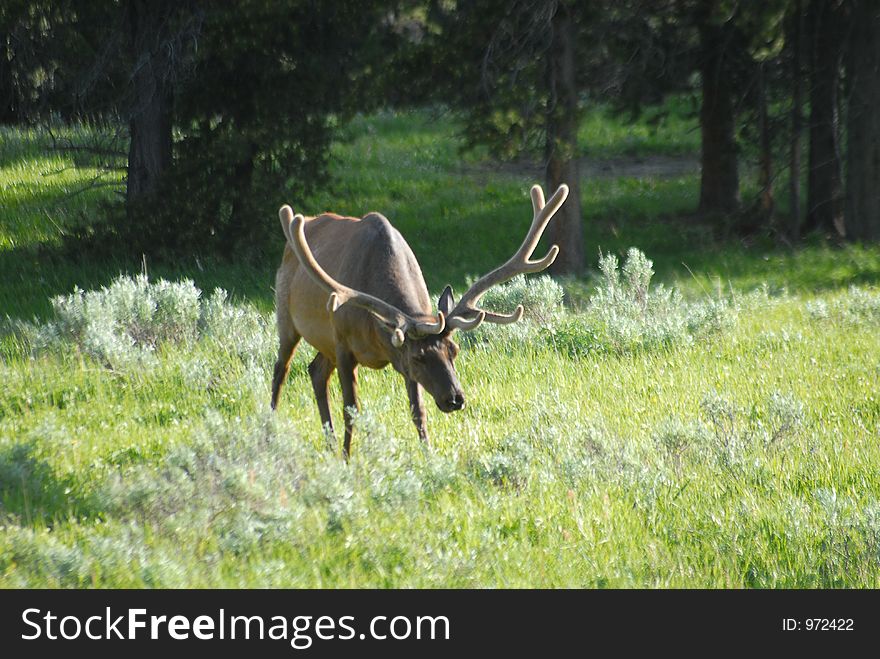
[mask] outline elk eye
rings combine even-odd
[[[418,363],[423,363],[426,361],[426,357],[424,353],[418,353],[413,356],[413,360]]]

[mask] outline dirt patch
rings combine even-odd
[[[609,158],[583,157],[579,159],[580,176],[587,179],[606,178],[675,178],[699,173],[700,169],[699,157],[695,155],[648,155],[644,156],[624,156]],[[514,177],[543,178],[544,166],[539,160],[518,160],[509,162],[488,162],[463,166],[463,173],[480,177],[490,174],[495,175],[501,174]]]

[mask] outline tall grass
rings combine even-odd
[[[695,202],[695,177],[586,180],[582,191],[593,275],[582,280],[518,279],[486,296],[486,304],[503,312],[524,303],[527,317],[517,325],[457,336],[463,348],[456,365],[469,403],[463,411],[444,416],[428,401],[431,448],[424,450],[411,423],[403,381],[391,370],[360,369],[360,411],[350,464],[326,445],[306,368],[315,351],[300,346],[277,413],[267,410],[274,346],[271,281],[282,247],[260,264],[181,263],[169,265],[135,263],[82,263],[60,250],[64,228],[95,213],[104,192],[67,197],[62,174],[42,176],[70,158],[47,152],[44,136],[4,130],[1,182],[0,320],[0,586],[77,587],[277,586],[476,587],[877,587],[880,583],[880,335],[876,331],[880,253],[875,247],[811,247],[797,252],[724,242],[716,229],[679,220]],[[420,112],[360,118],[335,148],[335,184],[323,193],[302,200],[295,189],[279,191],[279,199],[307,212],[381,210],[399,226],[423,264],[432,291],[482,273],[514,252],[530,220],[527,174],[474,168],[459,157],[450,118]],[[609,125],[606,154],[664,152],[665,145],[618,145],[627,126]],[[688,143],[670,114],[662,142]],[[342,402],[334,379],[330,407],[339,428]],[[276,221],[266,218],[267,238],[278,232]],[[595,145],[600,125],[584,128]]]
[[[670,334],[666,341],[645,343],[635,351],[569,351],[540,339],[550,323],[588,326],[592,316],[556,308],[552,319],[540,314],[560,298],[558,288],[541,280],[502,287],[491,302],[500,308],[523,300],[531,308],[520,335],[491,335],[467,343],[458,363],[470,406],[458,415],[429,414],[433,446],[424,452],[408,419],[402,382],[391,372],[365,372],[353,459],[349,465],[325,445],[304,369],[310,350],[300,352],[278,414],[266,410],[274,346],[260,338],[269,318],[231,304],[218,294],[197,302],[187,327],[168,327],[164,311],[204,298],[188,281],[178,285],[131,280],[55,302],[60,317],[34,329],[36,337],[48,332],[54,341],[24,348],[4,361],[0,406],[0,495],[5,517],[0,535],[0,583],[9,586],[761,586],[873,586],[879,582],[878,460],[877,362],[865,358],[880,347],[871,317],[855,311],[839,324],[830,310],[818,325],[798,324],[798,340],[788,340],[792,323],[815,314],[816,300],[751,296],[739,302],[736,314],[713,333]],[[647,281],[644,257],[632,253],[622,281],[611,266],[588,304],[619,312],[621,324]],[[131,316],[110,324],[120,336],[143,337],[129,347],[139,359],[113,364],[65,325],[88,326],[89,313],[104,319],[108,308]],[[878,293],[858,290],[828,300],[833,309],[874,308]],[[688,303],[663,295],[666,312],[689,313]],[[155,358],[148,365],[139,357],[144,345]],[[636,286],[610,299],[613,286]],[[93,301],[71,312],[67,306],[85,298]],[[342,405],[333,391],[334,412]]]

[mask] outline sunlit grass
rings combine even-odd
[[[814,322],[801,299],[756,299],[732,329],[694,345],[621,354],[596,353],[573,359],[544,343],[516,342],[465,349],[458,364],[470,405],[453,416],[429,410],[432,451],[423,453],[410,423],[401,379],[390,370],[361,372],[362,409],[351,466],[326,451],[305,368],[311,349],[299,352],[277,415],[267,411],[270,352],[251,364],[238,355],[238,345],[202,341],[187,347],[167,345],[153,365],[112,371],[74,350],[8,358],[0,368],[0,487],[6,519],[0,537],[0,584],[11,586],[714,586],[877,586],[880,527],[878,336],[870,322],[855,323],[838,314]],[[340,422],[341,397],[332,389],[333,416]],[[793,401],[779,413],[773,400]]]
[[[454,587],[880,587],[880,333],[876,332],[880,251],[874,246],[783,248],[726,241],[722,231],[687,219],[697,200],[697,177],[584,180],[582,191],[590,266],[595,276],[600,253],[638,247],[652,259],[657,281],[683,289],[682,305],[725,299],[737,313],[708,333],[671,333],[665,341],[629,341],[609,350],[595,324],[625,322],[634,332],[650,331],[653,320],[590,310],[597,278],[564,282],[570,305],[564,316],[517,334],[484,334],[465,344],[457,365],[469,404],[463,411],[445,416],[428,401],[432,450],[423,452],[410,419],[402,379],[390,369],[359,372],[362,409],[350,466],[326,449],[306,367],[314,350],[300,346],[277,414],[267,411],[272,361],[272,280],[282,244],[276,217],[255,224],[278,249],[259,263],[146,263],[151,280],[192,278],[205,300],[216,285],[234,292],[226,322],[228,333],[191,332],[179,339],[155,339],[132,359],[109,359],[89,332],[48,331],[52,296],[107,286],[119,272],[139,273],[144,263],[92,263],[57,250],[67,229],[94,216],[109,189],[69,196],[93,172],[61,169],[71,161],[47,150],[46,136],[3,129],[0,220],[0,586],[99,587],[253,586]],[[382,211],[399,227],[418,256],[432,292],[490,268],[515,250],[531,218],[528,175],[473,167],[478,156],[460,156],[451,117],[415,111],[359,118],[334,148],[333,184],[321,193],[301,199],[295,189],[279,191],[278,199],[308,213]],[[694,145],[686,120],[674,111],[654,134],[590,114],[581,133],[586,153],[603,157],[631,153],[689,153]],[[340,428],[342,404],[335,378],[331,382],[331,409]],[[36,313],[38,332],[20,327]]]
[[[122,181],[122,173],[106,173],[94,163],[77,162],[70,152],[53,151],[48,148],[51,142],[50,136],[44,131],[36,129],[25,130],[0,126],[0,226],[0,251],[43,244],[57,245],[62,242],[66,230],[83,223],[93,222],[100,202],[112,199],[114,195],[112,184]],[[80,141],[91,129],[63,129],[57,138],[67,141]],[[91,188],[92,181],[102,183]]]

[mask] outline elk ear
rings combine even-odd
[[[446,316],[448,316],[454,305],[453,290],[452,292],[451,286],[447,285],[443,291],[438,301],[438,310]]]
[[[399,348],[404,344],[406,336],[405,332],[398,326],[383,319],[377,317],[380,322],[391,335],[391,343],[395,348]]]
[[[373,316],[377,319],[384,329],[391,334],[391,342],[394,347],[399,348],[404,344],[406,335],[403,329],[398,324],[383,317],[375,313],[371,312]]]

